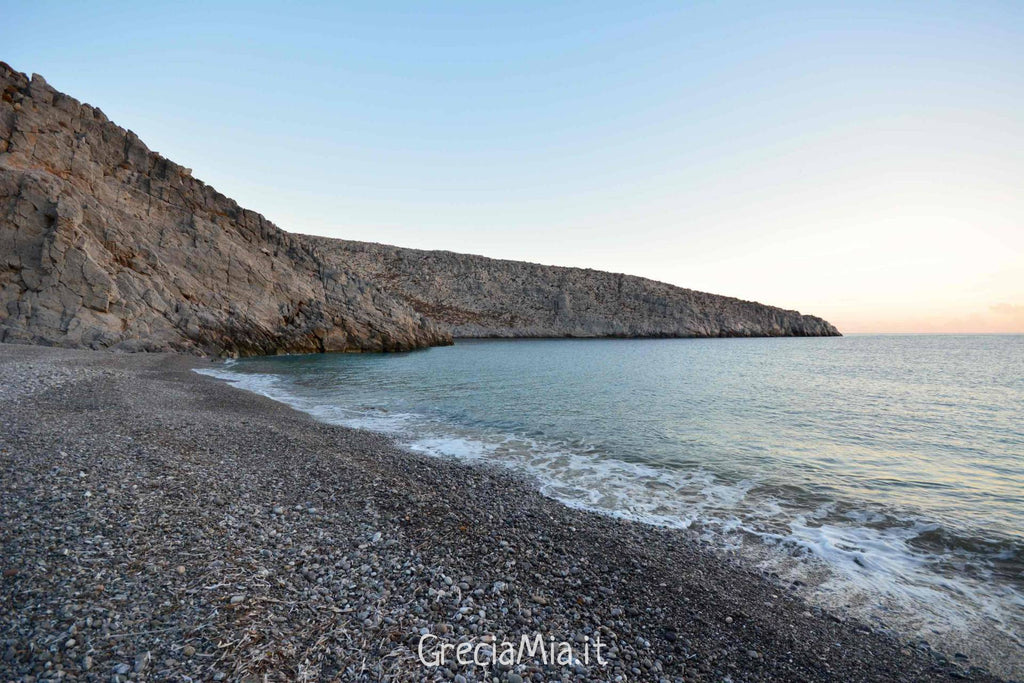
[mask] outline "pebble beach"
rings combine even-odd
[[[664,529],[565,507],[510,473],[406,452],[382,435],[321,423],[291,408],[192,371],[213,361],[169,354],[121,354],[2,344],[0,350],[0,674],[1,681],[509,681],[1002,681],[963,655],[939,652],[812,607],[775,579],[709,549],[685,531]],[[467,643],[485,655],[506,642],[537,636],[576,648],[570,661],[553,661],[538,654],[510,664],[488,658],[487,664],[424,664],[421,644]],[[585,644],[604,643],[603,662],[582,659]]]

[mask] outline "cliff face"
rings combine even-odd
[[[835,336],[840,332],[824,319],[752,302],[690,290],[643,278],[584,269],[546,266],[438,251],[423,251],[369,243],[304,236],[300,239],[319,250],[330,263],[343,264],[361,277],[377,282],[422,314],[450,325],[456,337],[588,337],[615,336],[664,337]]]
[[[30,79],[0,62],[0,341],[129,350],[174,350],[235,355],[336,351],[389,351],[452,343],[452,332],[462,337],[617,336],[762,336],[839,334],[834,327],[821,319],[754,303],[692,291],[637,277],[289,234],[192,177],[190,171],[149,150],[135,134],[110,123],[101,111],[54,90],[38,75]]]
[[[101,111],[53,90],[39,75],[29,79],[0,62],[0,341],[132,350],[179,350],[235,354],[369,350],[400,350],[452,342],[449,332],[340,264],[326,262],[313,246],[284,232],[258,214],[245,209],[190,175],[190,171],[152,152],[133,134],[108,121]]]

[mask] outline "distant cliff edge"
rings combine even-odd
[[[36,74],[30,79],[0,61],[0,341],[127,350],[167,350],[236,355],[345,351],[398,351],[451,343],[454,336],[517,337],[560,336],[739,336],[838,335],[836,328],[819,318],[749,302],[692,291],[637,277],[290,234],[191,176],[191,171],[149,150],[135,134],[110,122],[100,110],[56,91]]]
[[[757,336],[840,336],[837,328],[820,318],[749,301],[695,291],[640,277],[578,268],[549,266],[441,251],[425,251],[370,243],[309,236],[295,236],[318,250],[329,263],[348,268],[360,277],[376,282],[421,314],[450,325],[455,337],[734,337]]]

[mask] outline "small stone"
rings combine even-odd
[[[125,663],[121,663],[114,667],[114,673],[122,676],[128,674],[131,669],[131,666]]]
[[[507,678],[508,683],[523,683],[522,677],[518,674],[514,673],[510,673]]]
[[[285,508],[281,506],[275,506],[272,510],[274,514],[279,515],[283,515],[285,512]]]
[[[186,573],[186,569],[183,565],[178,565],[180,566],[177,566],[175,572],[179,575],[183,575]]]
[[[243,602],[246,598],[242,595],[235,595],[230,598],[230,605],[237,605]]]
[[[187,645],[183,648],[182,652],[185,657],[191,657],[195,654],[196,650],[192,645]]]
[[[725,619],[725,623],[730,624],[732,624],[734,620],[733,619],[731,616],[727,616]]]
[[[151,658],[150,652],[147,651],[136,656],[134,664],[134,672],[139,673],[145,670],[149,665]]]
[[[82,661],[82,668],[87,671],[91,669],[93,664],[93,658],[87,654]]]
[[[75,639],[73,638],[69,638],[65,643],[65,648],[71,648],[75,646],[77,644]]]
[[[531,595],[532,600],[538,604],[543,605],[547,605],[549,601],[546,597],[538,594]]]

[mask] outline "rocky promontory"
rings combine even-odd
[[[341,267],[330,266],[314,248],[191,176],[191,171],[149,150],[135,134],[110,122],[100,110],[58,92],[36,74],[30,79],[0,62],[0,341],[128,350],[171,350],[243,355],[300,352],[409,349],[452,342],[449,332],[376,286]]]
[[[694,337],[839,336],[839,330],[821,318],[749,301],[691,290],[640,277],[579,268],[550,266],[441,251],[426,251],[369,243],[300,235],[305,243],[317,249],[330,263],[347,268],[366,279],[379,283],[421,314],[450,325],[455,337]]]
[[[30,78],[0,61],[0,341],[125,350],[170,350],[231,355],[345,351],[396,351],[451,343],[452,337],[637,336],[665,337],[835,335],[837,330],[822,319],[763,305],[694,291],[638,277],[290,234],[192,176],[191,171],[148,149],[134,133],[109,121],[102,111],[55,90],[36,74]]]

